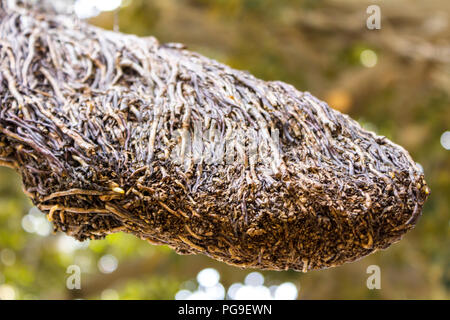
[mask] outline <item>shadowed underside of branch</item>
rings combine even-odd
[[[156,244],[167,244],[180,253],[201,253],[233,265],[275,270],[292,269],[304,271],[329,267],[352,261],[395,242],[416,223],[429,192],[422,173],[404,149],[385,138],[362,129],[357,122],[334,110],[307,92],[300,92],[283,82],[266,82],[189,51],[179,44],[161,44],[153,37],[144,38],[101,30],[69,16],[46,15],[21,8],[9,8],[2,2],[0,9],[0,164],[14,168],[22,175],[25,192],[53,223],[55,228],[81,240],[101,238],[110,233],[124,231]]]

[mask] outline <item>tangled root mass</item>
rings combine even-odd
[[[80,240],[101,238],[108,234],[120,231],[131,233],[152,243],[168,245],[179,253],[190,254],[201,253],[236,266],[279,270],[292,269],[306,271],[334,266],[357,259],[397,241],[415,225],[429,192],[422,172],[404,149],[385,138],[363,129],[357,122],[333,109],[307,92],[301,92],[282,82],[266,82],[190,51],[178,44],[161,44],[153,37],[142,38],[106,31],[86,24],[71,16],[48,15],[18,7],[9,7],[0,3],[0,164],[16,169],[22,175],[25,192],[37,207],[53,221],[54,227]]]

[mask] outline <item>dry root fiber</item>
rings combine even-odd
[[[25,192],[53,223],[54,227],[80,240],[101,238],[110,233],[121,231],[131,233],[154,244],[166,244],[180,253],[191,254],[201,253],[236,266],[278,270],[292,269],[303,271],[326,268],[355,260],[397,241],[415,225],[429,192],[423,174],[405,150],[387,139],[362,129],[357,122],[334,110],[307,92],[300,92],[283,82],[266,82],[189,51],[179,44],[161,44],[153,37],[144,38],[101,30],[69,16],[47,15],[17,7],[8,7],[2,2],[0,11],[0,164],[16,169],[22,175]]]

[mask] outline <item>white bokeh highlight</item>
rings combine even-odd
[[[122,3],[122,0],[77,0],[74,5],[74,11],[77,16],[81,19],[85,19],[93,17],[99,14],[104,11],[113,11],[120,7]]]
[[[52,231],[52,226],[43,213],[41,213],[37,207],[33,207],[29,210],[28,214],[23,217],[21,223],[22,227],[26,232],[30,233],[34,233],[44,237],[49,235]]]
[[[443,148],[447,150],[450,150],[450,131],[446,131],[441,135],[440,140],[440,142]]]
[[[15,300],[16,298],[16,292],[15,288],[10,285],[6,284],[2,284],[4,285],[0,285],[0,300]]]
[[[99,271],[106,274],[114,272],[117,269],[118,265],[118,261],[116,257],[110,254],[106,254],[99,259],[98,264]]]
[[[216,269],[208,268],[200,271],[196,277],[198,285],[196,289],[192,288],[191,280],[185,282],[182,289],[177,292],[175,296],[176,300],[263,300],[294,300],[298,298],[298,288],[293,282],[285,282],[279,285],[272,285],[269,287],[264,284],[265,280],[263,275],[259,272],[250,272],[245,278],[243,283],[234,283],[229,286],[228,290],[219,282],[220,278],[220,274]],[[189,288],[186,287],[189,283]]]
[[[208,269],[204,269],[198,273],[197,278],[197,280],[200,285],[201,286],[206,287],[210,287],[214,286],[218,283],[220,279],[220,275],[218,271],[212,268],[206,268]]]
[[[262,286],[264,283],[264,278],[262,274],[258,272],[253,272],[249,274],[248,274],[245,279],[244,282],[245,285],[250,286]]]
[[[293,283],[289,282],[287,282],[282,284],[276,288],[274,294],[274,298],[277,300],[293,300],[297,299],[298,293],[297,287]]]
[[[89,244],[89,240],[84,241],[82,242],[64,234],[60,234],[57,240],[57,248],[59,252],[70,254],[74,253],[76,250],[88,248]]]

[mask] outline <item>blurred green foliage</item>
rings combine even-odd
[[[382,2],[383,25],[381,30],[371,31],[365,28],[366,9],[371,1],[217,0],[126,0],[119,13],[120,31],[145,36],[154,35],[162,42],[184,42],[189,48],[240,69],[244,69],[265,80],[282,80],[326,100],[333,107],[349,114],[364,126],[404,146],[424,168],[426,179],[432,191],[418,225],[397,244],[354,263],[331,269],[303,274],[295,272],[263,272],[267,285],[290,281],[298,286],[300,299],[366,299],[413,298],[450,299],[450,152],[439,143],[442,133],[450,129],[450,62],[433,53],[421,56],[419,48],[424,43],[433,46],[449,45],[450,21],[444,27],[427,30],[429,19],[435,19],[441,10],[450,12],[448,1],[440,1],[406,5],[404,1]],[[242,282],[249,270],[243,270],[217,262],[203,256],[179,256],[166,247],[153,246],[130,235],[117,234],[83,245],[59,234],[42,235],[24,230],[25,216],[32,206],[21,190],[20,177],[10,169],[0,168],[0,296],[21,299],[119,298],[124,299],[173,299],[178,289],[194,286],[192,281],[200,270],[209,267],[217,269],[226,288],[235,282]],[[366,286],[366,268],[373,264],[381,266],[382,290],[369,290]],[[73,264],[81,266],[81,290],[66,289],[67,267]],[[110,273],[101,273],[99,263],[106,254],[117,258],[117,269]],[[114,13],[104,13],[90,21],[105,28],[113,29]],[[361,52],[365,50],[371,50],[377,54],[377,64],[371,69],[361,64]]]

